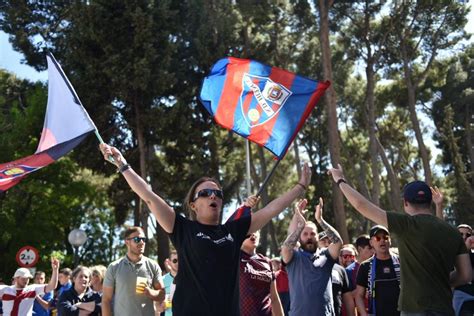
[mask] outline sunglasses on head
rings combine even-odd
[[[389,236],[388,235],[385,235],[381,236],[374,236],[377,241],[381,241],[382,239],[386,241],[390,240],[389,239]]]
[[[148,238],[144,237],[140,237],[136,236],[136,237],[127,238],[126,240],[133,240],[136,244],[137,242],[137,244],[141,242],[146,243],[148,242]]]
[[[175,258],[170,261],[175,264],[179,261],[177,260],[179,259]]]
[[[209,197],[213,194],[218,198],[223,199],[223,194],[222,190],[214,189],[202,189],[196,193],[194,197],[193,202],[197,200],[200,197]]]

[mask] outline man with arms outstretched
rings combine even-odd
[[[432,194],[430,188],[425,182],[415,181],[406,185],[404,189],[404,207],[405,213],[395,212],[387,212],[369,201],[346,182],[341,166],[333,168],[328,171],[352,206],[365,217],[378,224],[386,226],[397,237],[399,245],[401,272],[401,290],[398,307],[402,316],[430,316],[455,315],[451,305],[452,295],[451,288],[469,282],[472,273],[467,250],[458,232],[448,224],[433,215],[430,208],[432,200]]]
[[[334,312],[331,277],[332,269],[337,258],[342,245],[342,240],[339,234],[335,229],[325,222],[322,215],[323,200],[320,197],[320,202],[316,207],[315,219],[325,231],[331,242],[328,247],[320,251],[318,248],[318,235],[315,223],[306,221],[303,215],[307,202],[306,200],[300,201],[295,208],[295,212],[288,229],[288,236],[282,246],[281,254],[287,269],[290,288],[290,316],[310,315],[327,316],[333,316]],[[295,248],[298,239],[300,243],[300,248]]]

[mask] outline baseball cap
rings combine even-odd
[[[414,181],[407,184],[404,189],[404,199],[411,203],[417,204],[421,204],[430,203],[432,200],[432,195],[430,187],[426,183],[422,181]]]
[[[14,278],[18,277],[27,278],[33,278],[32,274],[30,272],[27,268],[18,268],[15,273],[13,277]]]
[[[389,235],[390,234],[388,230],[385,226],[381,225],[375,225],[370,229],[369,236],[372,237],[376,235],[379,231],[384,231],[385,233]]]

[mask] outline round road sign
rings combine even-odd
[[[16,256],[16,260],[20,267],[26,267],[26,268],[35,266],[39,259],[39,253],[37,249],[31,246],[24,246],[17,252]]]

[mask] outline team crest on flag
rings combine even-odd
[[[258,76],[245,73],[242,78],[242,91],[240,97],[240,107],[244,118],[249,127],[252,127],[264,124],[273,117],[281,110],[292,93],[289,89],[280,84],[273,82],[270,78],[266,77]]]
[[[330,86],[330,82],[319,82],[276,67],[272,67],[252,60],[229,57],[218,60],[213,66],[209,75],[204,79],[199,98],[205,108],[219,125],[232,131],[269,150],[280,159],[284,156],[293,140],[316,104],[326,89]]]

